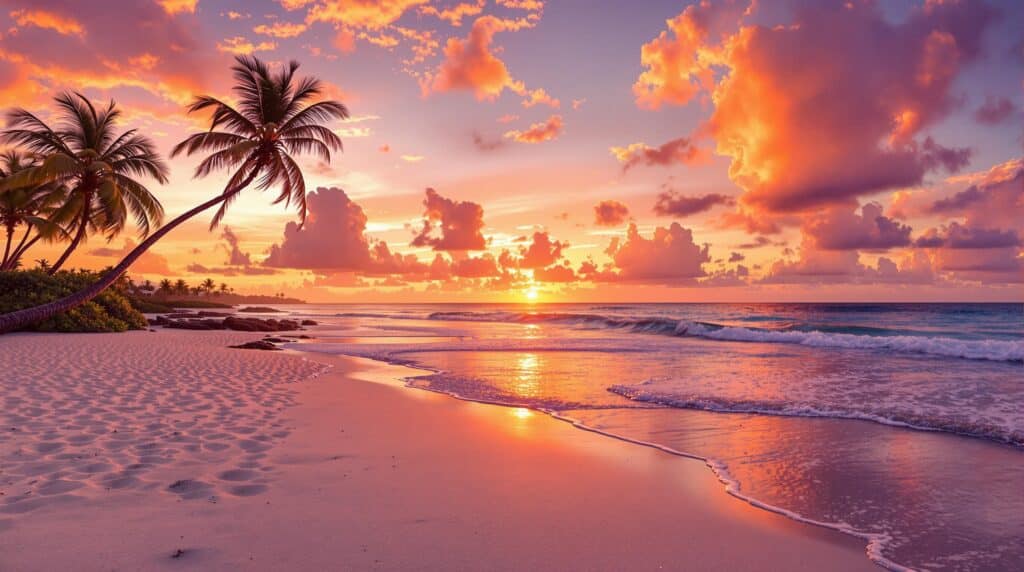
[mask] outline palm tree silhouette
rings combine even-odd
[[[234,170],[223,192],[179,216],[151,234],[114,267],[88,288],[64,298],[39,306],[0,315],[0,333],[10,331],[70,309],[95,297],[127,270],[129,266],[162,237],[185,221],[210,208],[220,205],[211,223],[211,229],[223,218],[227,208],[240,192],[252,184],[262,190],[278,187],[282,190],[274,202],[297,203],[301,223],[306,217],[306,193],[303,175],[292,155],[310,153],[329,163],[332,152],[342,150],[342,141],[323,123],[348,117],[348,111],[342,103],[329,100],[312,102],[322,92],[322,82],[312,77],[297,79],[294,75],[300,65],[294,61],[275,71],[255,57],[238,56],[232,69],[235,82],[234,90],[239,103],[237,109],[211,96],[199,96],[189,108],[189,112],[212,111],[210,130],[192,135],[173,149],[172,155],[206,152],[210,154],[196,168],[196,177],[202,177],[221,169]]]

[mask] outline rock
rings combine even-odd
[[[222,317],[227,317],[233,314],[225,312],[221,312],[207,311],[204,310],[197,313],[197,317],[204,318]]]
[[[304,326],[314,326],[319,324],[315,321],[310,319],[305,319],[301,321],[301,325]]]
[[[248,349],[270,351],[281,351],[281,348],[279,348],[272,343],[264,340],[254,341],[248,342],[238,345],[229,346],[230,348],[243,349]]]
[[[277,313],[281,311],[270,307],[255,306],[250,307],[245,307],[238,310],[238,312],[255,313]]]
[[[271,343],[290,343],[293,341],[285,338],[277,337],[267,337],[262,340]]]

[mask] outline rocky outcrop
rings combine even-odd
[[[230,348],[241,349],[248,349],[270,351],[282,351],[282,350],[269,341],[263,340],[256,341],[252,341],[237,345],[229,346]]]
[[[285,319],[280,320],[243,317],[228,315],[222,318],[216,317],[202,317],[198,313],[185,315],[175,314],[164,316],[159,316],[149,321],[151,325],[157,325],[174,329],[203,330],[223,330],[269,332],[279,332],[299,330],[301,326],[297,321]]]

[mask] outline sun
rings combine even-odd
[[[529,287],[525,292],[525,297],[530,301],[536,301],[538,297],[539,293],[535,287]]]

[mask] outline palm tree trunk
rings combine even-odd
[[[6,266],[10,253],[10,249],[12,242],[14,231],[13,225],[7,224],[6,227],[6,240],[3,258],[0,262],[0,269]]]
[[[184,213],[160,228],[130,252],[122,261],[89,287],[64,298],[39,306],[0,315],[0,334],[13,331],[71,309],[92,299],[112,284],[143,254],[162,237],[181,224],[198,214],[220,203],[248,186],[261,168],[257,167],[233,190],[217,196]]]
[[[88,225],[90,212],[89,205],[91,199],[87,196],[84,203],[82,215],[79,227],[74,238],[68,247],[54,265],[50,268],[49,273],[51,275],[55,274],[84,238],[88,229]]]
[[[9,259],[4,266],[0,266],[0,270],[8,270],[16,268],[17,263],[27,250],[43,237],[39,234],[38,234],[30,240],[27,240],[31,233],[32,227],[30,224],[21,240]]]

